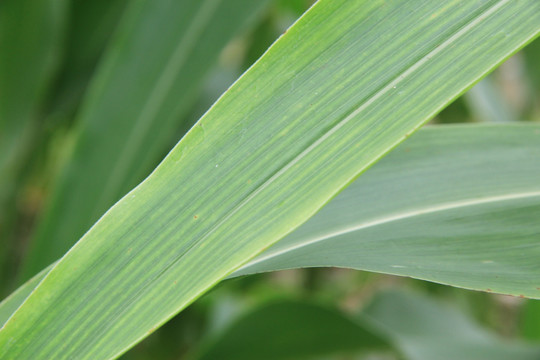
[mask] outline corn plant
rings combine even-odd
[[[540,300],[540,220],[540,124],[532,123],[437,125],[420,128],[495,68],[538,36],[540,29],[540,4],[537,0],[411,1],[319,0],[287,29],[195,122],[197,103],[220,53],[239,34],[253,27],[272,5],[267,0],[121,0],[81,3],[64,0],[7,0],[0,4],[0,224],[4,291],[18,287],[0,305],[0,359],[116,359],[225,279],[278,270],[313,267],[340,267],[416,278],[467,289]],[[507,346],[464,320],[447,320],[465,333],[457,344],[440,342],[446,332],[435,333],[400,316],[387,316],[400,303],[428,324],[432,318],[416,306],[429,309],[447,319],[462,318],[425,299],[389,291],[355,318],[303,302],[288,302],[266,307],[247,315],[190,356],[201,359],[309,358],[339,351],[397,348],[405,358],[538,358],[540,351],[536,346]],[[27,185],[37,182],[48,193],[24,246],[19,245],[17,202]],[[311,319],[321,320],[285,335],[269,331],[257,332],[255,324],[270,322],[292,330]],[[238,339],[271,344],[260,356],[245,352]],[[418,344],[400,324],[417,332],[424,341]],[[480,352],[458,352],[462,343]],[[312,328],[307,342],[298,334]],[[449,347],[434,356],[434,347]],[[250,48],[256,57],[258,45],[255,41]],[[324,327],[336,330],[334,338]]]

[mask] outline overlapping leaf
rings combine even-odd
[[[484,74],[537,35],[540,27],[540,3],[534,1],[426,1],[421,3],[372,1],[321,0],[287,32],[211,109],[171,152],[151,176],[108,211],[56,265],[0,331],[0,356],[17,358],[107,358],[116,357],[252,257],[277,241],[306,220],[340,190]]]
[[[327,206],[300,228],[238,271],[234,275],[308,266],[338,266],[408,276],[471,289],[540,298],[540,268],[537,263],[540,256],[540,155],[540,125],[525,125],[489,126],[468,125],[433,127],[427,128],[409,139],[340,194]]]

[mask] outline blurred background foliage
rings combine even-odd
[[[197,1],[75,0],[5,0],[0,3],[0,197],[0,294],[3,298],[22,282],[63,254],[109,206],[152,171],[167,152],[216,99],[313,3],[307,0],[206,1],[199,12]],[[411,359],[536,358],[539,352],[522,344],[524,340],[540,342],[540,305],[537,301],[465,290],[409,279],[342,269],[300,269],[227,280],[122,357],[126,359],[247,359],[259,351],[258,359]],[[540,121],[540,39],[535,40],[438,115],[431,123]],[[138,103],[158,96],[156,115],[141,131],[149,135],[161,128],[161,135],[144,140],[122,139],[128,148],[138,148],[146,159],[134,161],[116,182],[122,182],[108,196],[103,195],[107,169],[91,167],[115,157],[123,149],[107,148],[107,142],[117,139],[115,123],[130,127],[133,116],[126,108],[145,111]],[[161,93],[137,93],[137,87],[153,80],[162,68],[172,67],[172,82]],[[191,17],[206,16],[214,25],[205,29],[181,28]],[[185,41],[189,58],[174,65],[175,55],[169,47]],[[103,199],[93,214],[85,214],[85,199]],[[95,95],[97,89],[108,89],[114,98],[111,104]],[[435,358],[432,352],[436,347],[464,349],[465,353],[438,352]],[[100,138],[102,149],[84,147],[89,138]],[[68,216],[72,227],[55,226]],[[438,336],[452,340],[443,347]],[[287,325],[279,333],[273,323]],[[131,42],[130,34],[138,32],[137,42]],[[85,179],[71,178],[75,172]],[[67,190],[67,199],[58,198]],[[157,18],[147,20],[153,11]],[[168,116],[166,126],[159,122]],[[51,238],[61,239],[57,246]]]

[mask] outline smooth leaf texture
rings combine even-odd
[[[252,273],[299,267],[336,266],[407,276],[471,289],[540,298],[540,221],[540,125],[454,125],[429,127],[417,133],[357,180],[320,212],[300,228],[236,272],[232,276]]]
[[[394,291],[379,293],[362,314],[361,318],[369,321],[396,342],[397,346],[401,349],[407,360],[454,360],[458,359],[467,360],[535,360],[540,358],[540,346],[504,340],[481,328],[463,314],[443,303],[418,294]]]
[[[203,346],[203,350],[194,358],[198,360],[249,360],[253,359],[266,360],[279,360],[321,359],[341,354],[357,354],[390,349],[388,342],[378,334],[370,324],[365,324],[347,317],[336,310],[304,302],[284,301],[264,305],[244,315],[225,328],[220,334]]]
[[[176,132],[195,101],[205,76],[228,41],[242,29],[249,24],[268,1],[264,0],[207,0],[203,1],[181,0],[145,0],[131,2],[95,76],[82,105],[75,148],[53,191],[31,244],[23,271],[23,279],[28,278],[63,255],[91,226],[110,207],[146,176],[177,139]]]
[[[146,180],[109,210],[56,265],[0,331],[0,356],[10,358],[114,358],[151,332],[245,262],[286,235],[310,217],[341,189],[487,72],[538,34],[540,25],[540,4],[535,0],[515,1],[425,1],[421,3],[372,1],[322,0],[315,5],[213,106]]]
[[[487,212],[500,200],[518,193],[534,193],[539,187],[540,167],[537,163],[540,156],[540,125],[449,125],[424,128],[405,142],[353,183],[306,223],[252,261],[233,273],[231,277],[266,271],[309,266],[339,266],[367,270],[374,264],[385,273],[411,276],[436,281],[431,274],[442,273],[445,278],[443,282],[455,286],[466,286],[478,290],[486,290],[487,285],[503,293],[510,286],[514,288],[512,293],[535,291],[529,287],[537,282],[536,247],[539,225],[528,216],[516,217],[513,208],[503,209],[502,216],[518,222],[519,232],[530,235],[522,238],[520,243],[511,243],[507,234],[507,223],[494,224],[490,222],[474,224],[480,227],[491,227],[490,233],[495,235],[485,240],[498,260],[493,262],[491,276],[484,274],[486,252],[472,249],[465,259],[459,242],[453,250],[437,255],[440,245],[435,236],[420,243],[400,236],[412,224],[416,225],[415,217],[435,214],[464,207],[485,204]],[[10,297],[0,304],[0,312],[6,319],[10,313],[6,308],[16,309],[51,268],[50,266],[20,288],[17,297]],[[471,240],[476,231],[474,227],[463,228],[464,221],[454,221],[450,231],[445,234],[447,243],[455,243],[457,235],[470,241],[472,246],[482,247],[482,241]],[[433,250],[433,255],[422,260],[424,277],[418,275],[420,270],[416,268],[396,268],[394,262],[410,261],[410,254]],[[400,221],[399,230],[385,236],[401,242],[396,254],[380,236],[389,230],[387,222]],[[525,247],[534,250],[525,257],[509,257],[507,249]],[[372,226],[385,226],[376,239],[365,239],[363,232]],[[441,255],[453,262],[441,270]],[[381,246],[375,253],[366,243]],[[470,284],[471,277],[476,278],[476,288]],[[492,197],[496,203],[485,202]],[[515,269],[508,274],[508,267]]]
[[[534,219],[534,211],[521,217],[511,208],[504,208],[500,215],[516,222],[513,228],[519,228],[517,234],[525,235],[510,243],[507,229],[508,223],[476,222],[472,227],[470,221],[454,220],[444,236],[445,252],[440,252],[441,240],[429,230],[440,225],[437,221],[423,225],[431,236],[420,242],[415,238],[405,237],[408,228],[417,226],[417,217],[435,216],[438,221],[446,219],[445,212],[477,205],[486,205],[485,211],[497,209],[497,202],[521,193],[533,193],[539,189],[540,125],[515,124],[511,125],[445,125],[424,128],[399,146],[342,192],[310,220],[252,261],[229,276],[234,277],[260,272],[310,266],[338,266],[410,276],[483,291],[488,287],[504,293],[531,293],[534,298],[537,289],[533,287],[539,275],[536,266],[539,224]],[[49,270],[45,270],[19,289],[19,293],[28,295]],[[0,313],[8,313],[3,307],[17,308],[26,296],[10,298],[0,305]],[[509,256],[512,248],[528,248],[527,256]],[[479,229],[490,228],[490,237],[483,239],[474,238]],[[373,227],[382,227],[373,238],[366,238],[363,233]],[[486,250],[474,249],[485,247],[493,254],[492,263],[486,262]],[[427,251],[431,254],[420,260],[411,255]],[[415,261],[415,266],[399,267],[394,264]],[[460,238],[472,243],[466,253]],[[399,222],[397,230],[387,225],[393,222]],[[387,237],[399,245],[389,246]],[[427,233],[421,228],[416,228],[418,234]],[[486,275],[486,265],[492,273]],[[19,305],[7,305],[17,300]]]
[[[39,273],[29,280],[1,302],[0,303],[0,329],[15,311],[24,301],[43,278],[52,268],[53,264],[43,270]]]

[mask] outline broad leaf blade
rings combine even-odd
[[[538,34],[540,22],[540,4],[535,0],[519,1],[426,1],[421,3],[370,1],[321,0],[287,32],[210,110],[171,152],[150,177],[109,210],[91,230],[53,268],[0,332],[0,356],[20,358],[107,358],[116,357],[186,306],[242,264],[284,236],[310,217],[344,186],[487,72]]]
[[[236,272],[233,276],[264,271],[313,266],[338,266],[408,276],[471,289],[540,298],[538,258],[540,258],[540,182],[540,125],[522,125],[490,126],[466,125],[425,128],[404,143],[350,186],[303,226]]]

